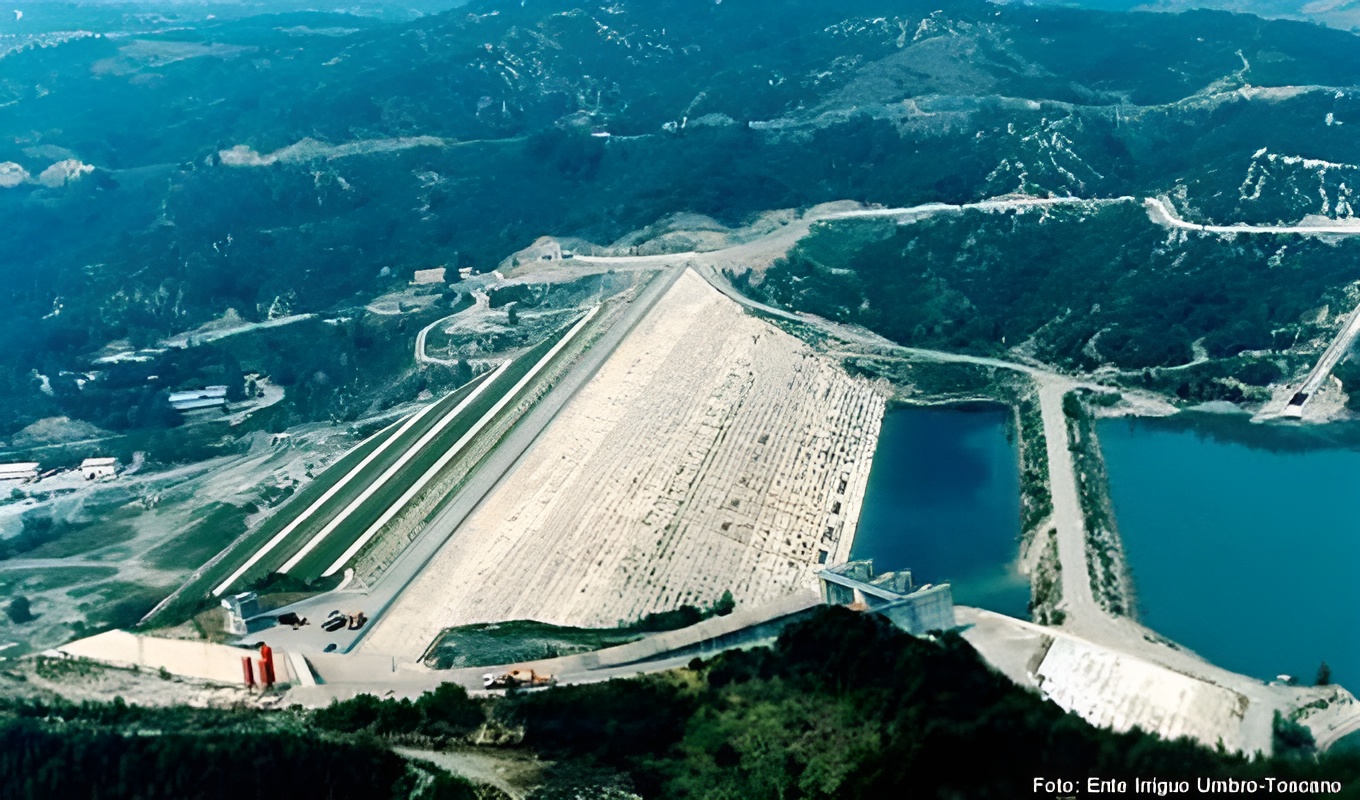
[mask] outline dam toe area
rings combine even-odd
[[[565,626],[607,627],[687,603],[707,606],[729,591],[740,604],[767,602],[812,584],[821,565],[844,561],[849,555],[886,402],[868,382],[851,377],[800,340],[747,313],[691,271],[686,271],[626,337],[586,385],[571,399],[515,467],[464,522],[360,645],[361,650],[415,661],[446,626],[527,618]]]

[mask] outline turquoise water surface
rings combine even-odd
[[[1007,434],[1010,411],[990,406],[964,409],[906,409],[891,411],[885,417],[852,550],[852,559],[873,558],[877,572],[909,568],[918,584],[952,582],[955,602],[1027,618],[1029,581],[1018,573],[1019,491],[1017,450]]]
[[[1311,683],[1322,660],[1329,662],[1336,682],[1360,687],[1360,430],[1351,425],[1305,426],[1252,425],[1242,416],[1180,414],[1170,419],[1102,420],[1098,431],[1108,470],[1115,513],[1132,573],[1142,622],[1225,668],[1263,679],[1286,673]]]

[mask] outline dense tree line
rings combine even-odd
[[[349,700],[336,702],[316,712],[311,721],[320,729],[346,733],[369,732],[380,735],[411,735],[448,740],[456,740],[474,731],[484,723],[486,716],[483,704],[469,697],[461,686],[447,683],[413,701],[406,699],[384,701],[370,695],[361,695]]]
[[[467,782],[441,775],[416,795],[418,779],[399,756],[377,743],[358,740],[332,741],[301,733],[247,729],[224,734],[104,727],[87,723],[61,724],[22,718],[0,721],[0,796],[22,800],[98,798],[102,800],[201,800],[291,796],[365,800],[420,798],[424,800],[469,800],[476,796]]]
[[[1096,728],[993,672],[964,640],[952,633],[929,638],[912,638],[877,616],[830,607],[786,630],[773,648],[729,652],[681,672],[516,694],[481,707],[457,690],[445,689],[416,702],[356,698],[317,713],[318,724],[330,730],[360,730],[396,735],[474,730],[485,713],[498,726],[523,730],[522,745],[556,762],[535,798],[618,796],[634,791],[648,798],[758,798],[1011,797],[1029,793],[1033,776],[1193,779],[1201,776],[1360,780],[1360,756],[1314,756],[1306,729],[1282,719],[1274,730],[1283,756],[1268,759],[1226,754],[1185,738],[1171,741],[1137,730],[1122,734]],[[431,720],[451,710],[459,721],[452,728]]]
[[[1320,307],[1349,308],[1338,287],[1360,278],[1357,242],[1329,243],[1285,237],[1238,237],[1234,240],[1192,234],[1182,242],[1168,242],[1165,230],[1151,223],[1139,204],[1129,203],[1098,209],[1051,210],[1043,214],[973,212],[934,218],[899,227],[882,225],[825,227],[766,272],[763,282],[744,289],[779,304],[837,320],[862,324],[904,345],[994,354],[1032,339],[1041,359],[1087,370],[1109,363],[1129,370],[1190,364],[1199,345],[1211,360],[1231,360],[1244,352],[1288,348],[1296,339],[1329,332],[1313,321]],[[1149,376],[1148,382],[1172,382],[1169,388],[1186,399],[1242,399],[1242,389],[1223,384],[1221,368],[1217,375]],[[1280,369],[1266,360],[1231,362],[1241,382],[1259,386],[1279,377]]]
[[[1360,411],[1360,363],[1356,363],[1354,352],[1349,359],[1339,365],[1333,370],[1333,374],[1342,384],[1344,390],[1347,394],[1346,407],[1353,411]]]
[[[1249,757],[1206,748],[1187,738],[1170,741],[1136,730],[1122,734],[1094,727],[991,670],[962,638],[952,632],[916,639],[880,617],[832,607],[788,628],[773,647],[727,653],[677,672],[476,699],[450,683],[413,701],[362,696],[313,712],[138,707],[122,703],[0,702],[0,796],[22,798],[202,798],[255,796],[464,798],[472,790],[462,781],[441,777],[413,796],[418,780],[385,743],[416,740],[426,745],[456,744],[489,728],[523,748],[553,762],[534,798],[703,798],[707,799],[936,797],[1005,798],[1030,794],[1033,776],[1187,779],[1211,777],[1360,781],[1360,754],[1316,754],[1306,729],[1281,717],[1274,726],[1278,756]]]

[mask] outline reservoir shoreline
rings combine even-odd
[[[951,582],[956,602],[1028,618],[1029,580],[1019,572],[1019,461],[1012,413],[1004,403],[967,401],[925,405],[893,403],[885,414],[851,553],[851,559],[873,559],[877,572],[910,569],[918,584]]]
[[[1213,415],[1189,411],[1170,417],[1104,418],[1097,425],[1109,468],[1109,490],[1138,590],[1139,611],[1147,625],[1220,666],[1267,681],[1282,673],[1309,683],[1323,660],[1329,664],[1337,682],[1344,684],[1360,673],[1360,641],[1337,633],[1360,628],[1360,590],[1352,577],[1360,565],[1360,523],[1355,522],[1353,476],[1360,472],[1360,425],[1345,422],[1318,426],[1252,424],[1247,415]]]

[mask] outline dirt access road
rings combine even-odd
[[[1189,222],[1181,218],[1172,206],[1163,197],[1146,198],[1144,203],[1152,220],[1167,227],[1201,232],[1225,234],[1264,234],[1268,235],[1283,234],[1310,235],[1360,235],[1360,220],[1339,220],[1329,223],[1302,223],[1291,225],[1259,225],[1245,224],[1223,225],[1209,225]]]

